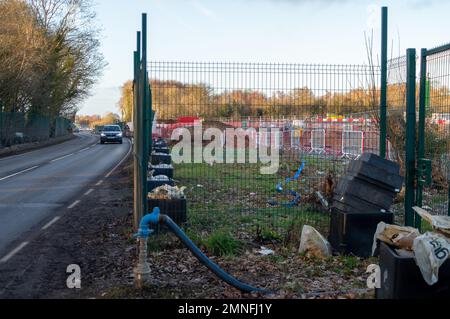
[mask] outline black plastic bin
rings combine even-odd
[[[412,254],[408,256],[399,255],[395,249],[384,243],[380,243],[380,248],[381,288],[376,290],[376,295],[377,299],[433,299],[441,298],[450,299],[450,260],[447,260],[440,269],[439,278],[439,282],[432,286],[430,286],[425,282]]]
[[[162,214],[169,216],[177,225],[182,226],[187,223],[187,203],[186,199],[169,200],[149,199],[148,200],[149,211],[152,212],[154,208],[159,207]],[[160,226],[157,228],[152,228],[159,232],[163,232],[167,231],[166,226]]]
[[[392,224],[394,220],[394,213],[373,213],[367,212],[364,214],[343,212],[333,207],[331,214],[331,223],[329,240],[334,250],[342,254],[353,255],[364,258],[371,257],[372,253],[374,238],[377,227],[380,222],[384,222],[388,224]]]
[[[169,165],[172,163],[172,159],[171,155],[165,154],[156,154],[158,155],[153,155],[151,156],[152,160],[151,161],[152,165],[166,164]]]
[[[152,192],[155,189],[164,185],[174,186],[175,184],[174,180],[171,179],[167,181],[168,180],[155,180],[147,179],[147,184],[148,192]]]

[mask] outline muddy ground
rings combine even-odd
[[[2,274],[0,282],[0,298],[170,298],[259,298],[264,296],[243,294],[220,281],[198,262],[174,237],[167,235],[163,238],[164,245],[150,244],[149,263],[153,272],[144,290],[135,290],[132,271],[137,255],[135,242],[132,238],[132,170],[131,161],[123,165],[93,193],[85,198],[81,204],[65,215],[51,229],[35,238],[10,267]],[[365,289],[367,277],[365,271],[370,261],[365,261],[355,258],[333,257],[326,260],[315,260],[299,255],[294,251],[289,251],[280,246],[268,246],[276,252],[270,256],[262,256],[254,244],[252,249],[244,250],[239,256],[229,257],[210,257],[232,275],[250,284],[275,291],[270,298],[372,298],[373,292]],[[67,274],[66,267],[74,263],[81,267],[81,290],[68,289],[66,285]]]

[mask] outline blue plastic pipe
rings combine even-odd
[[[273,292],[259,288],[256,288],[241,282],[227,273],[216,264],[209,259],[186,235],[180,227],[169,217],[165,215],[161,215],[159,208],[155,208],[152,214],[146,216],[142,219],[139,233],[135,236],[140,237],[147,238],[151,233],[148,226],[151,224],[154,225],[163,224],[167,226],[194,255],[199,261],[209,269],[218,277],[225,282],[243,292],[250,293],[259,293],[268,294]]]

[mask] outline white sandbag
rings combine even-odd
[[[312,257],[324,258],[328,257],[332,255],[332,249],[329,243],[317,230],[310,226],[305,225],[303,228],[302,233],[300,246],[299,253],[301,254],[305,253],[307,256]]]
[[[414,242],[413,249],[415,255],[416,263],[420,269],[424,279],[430,286],[436,284],[439,280],[439,270],[443,263],[449,258],[450,248],[450,242],[445,236],[429,232],[416,238]]]

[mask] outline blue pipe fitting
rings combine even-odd
[[[147,215],[143,217],[140,223],[140,227],[138,233],[133,236],[133,237],[138,238],[148,239],[149,237],[153,232],[154,231],[149,228],[149,225],[158,225],[160,220],[160,210],[157,206],[151,214],[147,214]]]

